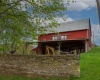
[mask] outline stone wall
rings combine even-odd
[[[37,56],[31,55],[0,55],[0,75],[17,75],[29,77],[43,77],[41,76],[48,77],[55,76],[59,77],[57,76],[62,77],[66,77],[71,75],[74,76],[78,76],[76,77],[80,76],[80,71],[79,62],[78,58],[74,55],[67,55],[51,56],[45,56],[41,55]]]

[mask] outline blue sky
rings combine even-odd
[[[73,18],[71,19],[76,20],[83,19],[90,18],[92,24],[98,24],[98,17],[97,8],[95,7],[92,8],[88,10],[76,11],[68,11],[68,17]]]
[[[98,45],[100,45],[100,29],[98,21],[98,13],[97,9],[96,0],[74,0],[77,2],[73,3],[70,3],[70,5],[65,4],[67,3],[67,0],[64,0],[64,4],[67,5],[68,9],[67,14],[63,16],[65,17],[63,18],[67,18],[66,21],[61,20],[63,19],[58,19],[58,20],[60,23],[63,22],[77,20],[85,19],[89,18],[91,22],[91,25],[92,31],[94,34],[94,43]]]

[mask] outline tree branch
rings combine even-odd
[[[18,1],[14,4],[16,5],[13,5],[8,8],[2,12],[0,14],[0,19],[2,16],[2,14],[4,14],[10,9],[13,7],[14,7],[21,1]]]

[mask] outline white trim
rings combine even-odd
[[[67,36],[66,35],[62,35],[61,38],[61,40],[66,40],[67,38]]]
[[[89,38],[88,31],[87,29],[87,40]]]
[[[53,35],[52,40],[57,40],[57,38],[58,37],[54,36]]]

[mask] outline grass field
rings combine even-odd
[[[82,54],[81,53],[80,64],[81,73],[80,78],[75,78],[73,77],[68,80],[100,80],[100,47],[96,47],[94,48],[90,51],[88,53]]]
[[[79,78],[72,77],[68,80],[100,80],[100,47],[96,47],[94,48],[90,51],[86,53],[82,54],[81,53],[80,64],[81,74]],[[12,77],[11,76],[9,77],[4,77],[0,76],[0,80],[45,80],[47,79],[39,78],[33,78],[35,79],[31,78],[19,77],[14,77],[16,76]],[[52,78],[50,79],[48,80],[65,80],[67,79],[57,78]]]
[[[66,80],[66,78],[28,78],[24,77],[12,76],[7,76],[9,77],[5,76],[0,76],[0,80]],[[67,80],[69,80],[68,78]]]

